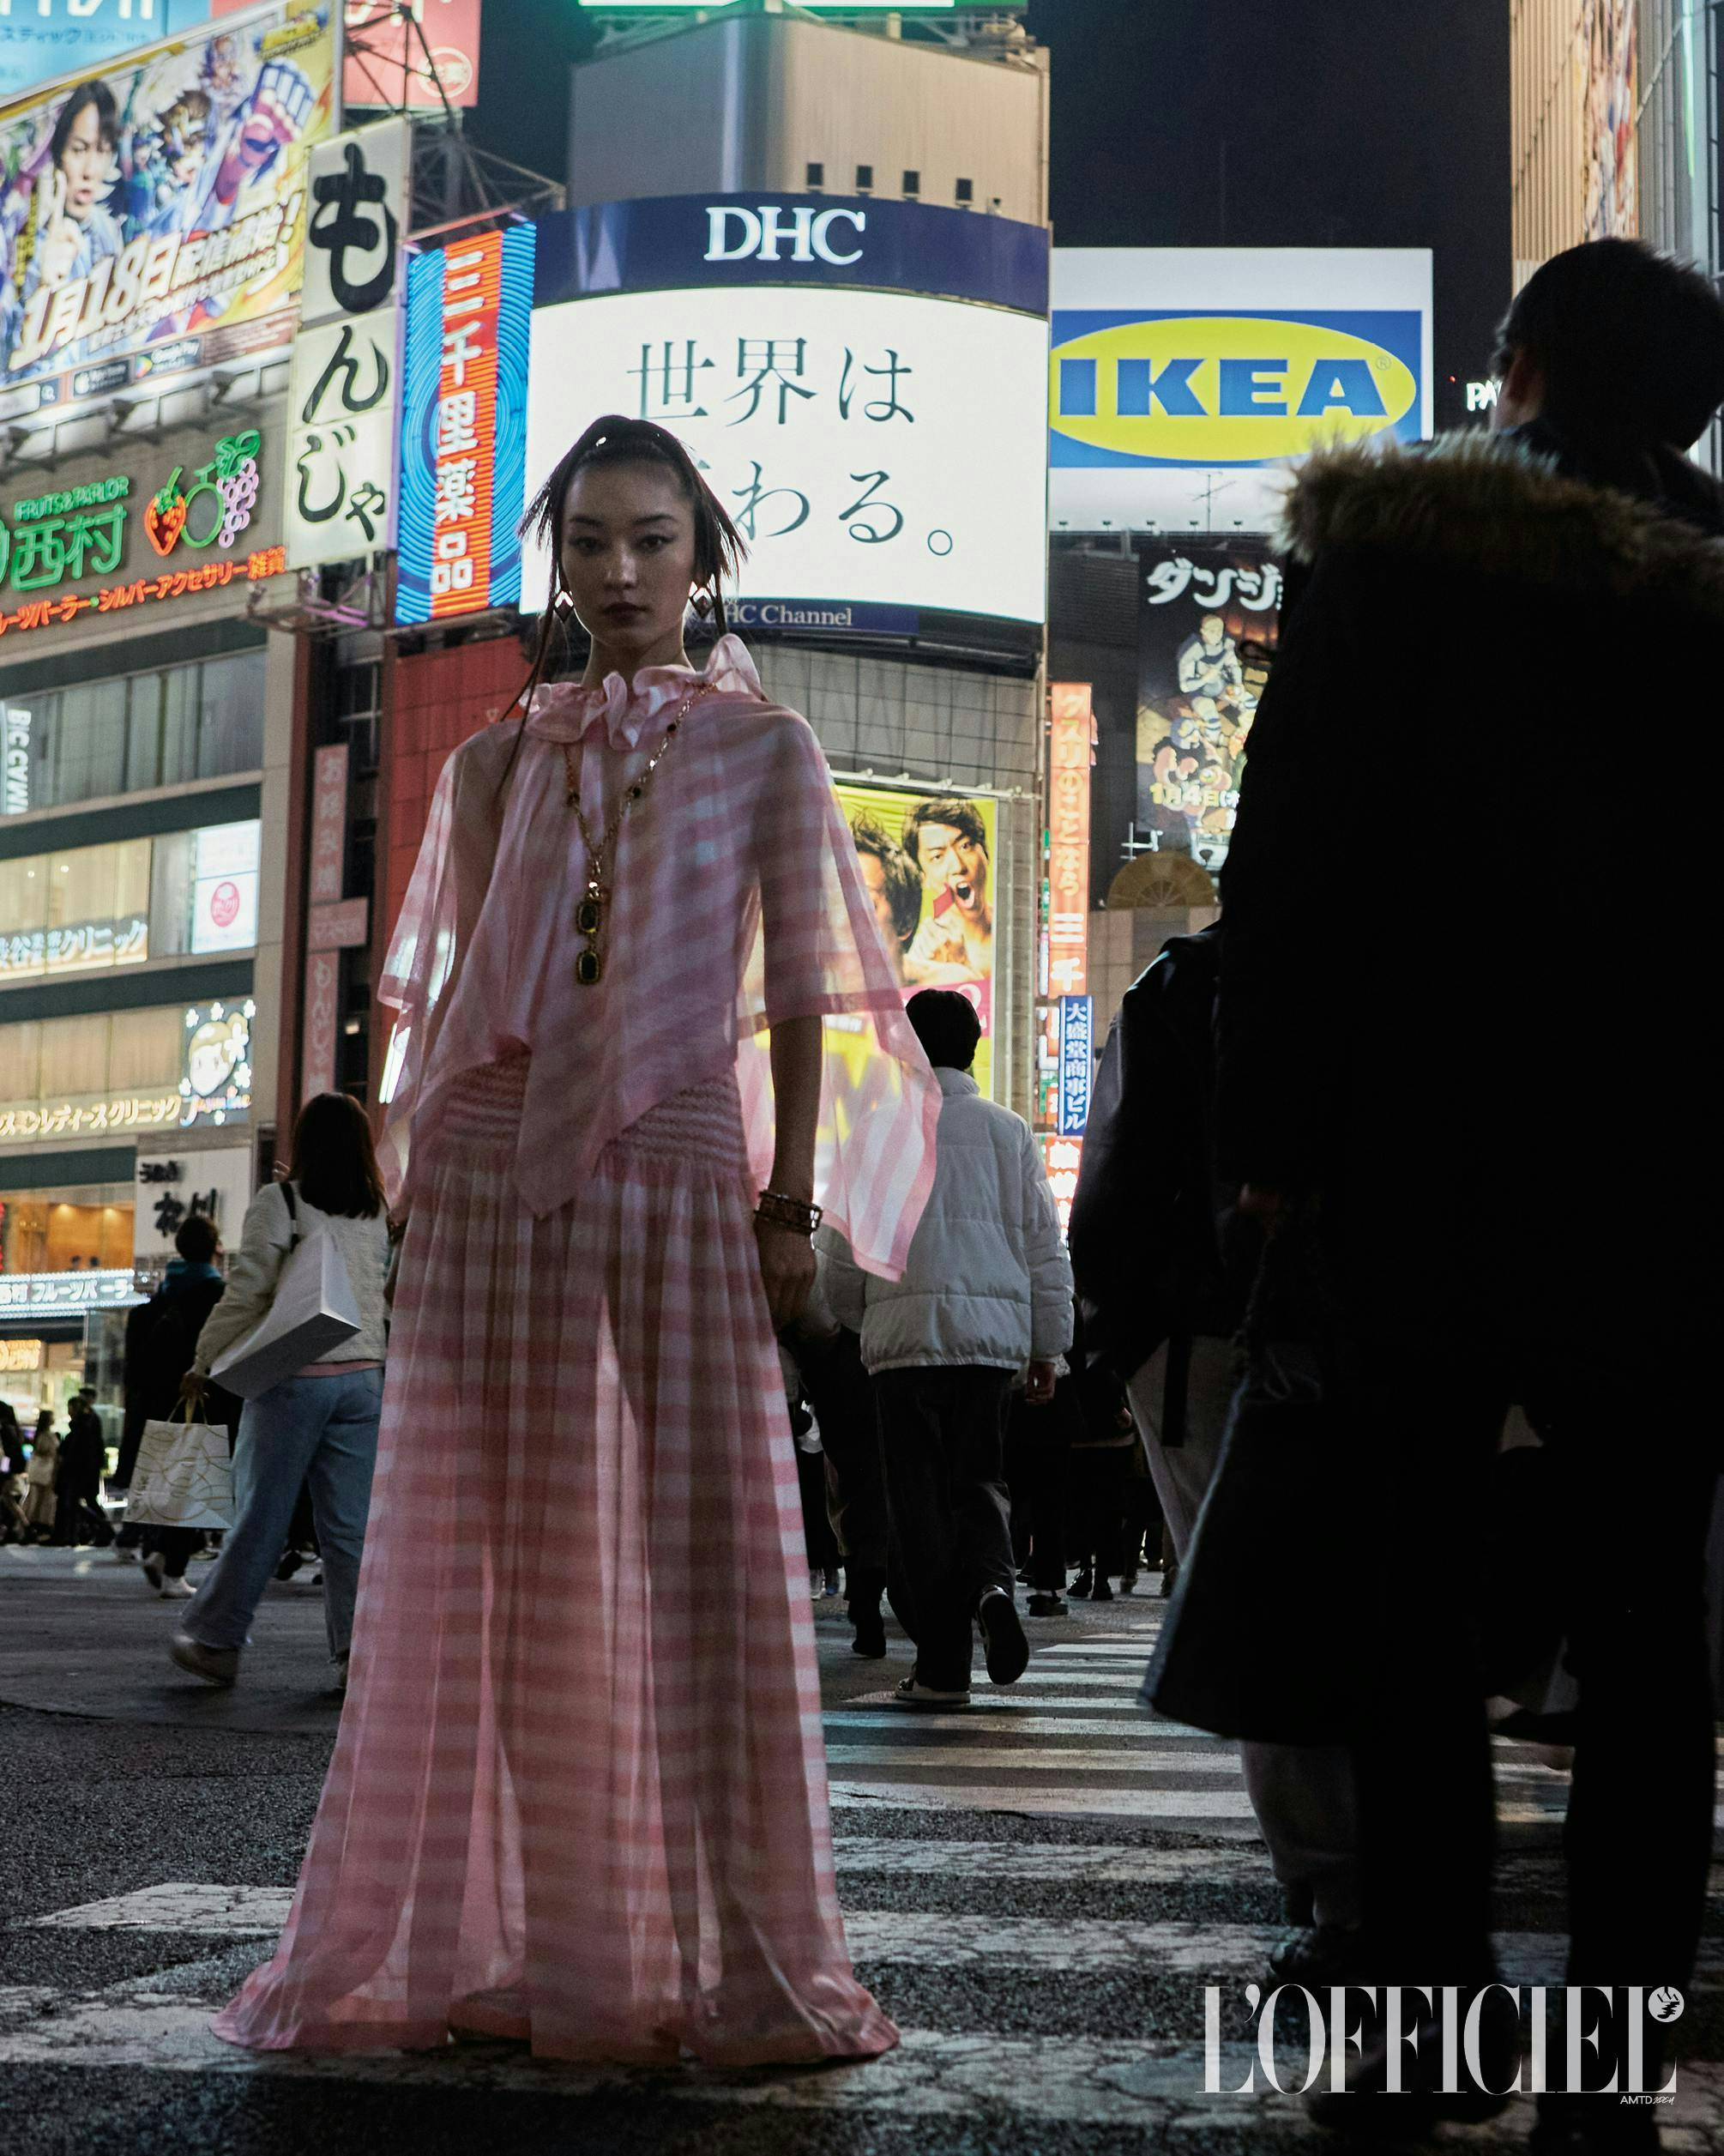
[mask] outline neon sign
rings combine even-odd
[[[107,587],[93,593],[31,600],[10,613],[0,612],[0,637],[69,625],[87,611],[105,613],[179,598],[223,588],[238,580],[254,582],[286,573],[286,547],[279,546],[252,553],[243,562],[224,559]]]

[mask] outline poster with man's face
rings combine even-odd
[[[1137,836],[1160,850],[1189,854],[1213,873],[1224,861],[1235,818],[1250,729],[1267,673],[1263,654],[1277,637],[1281,576],[1274,561],[1251,547],[1203,548],[1152,546],[1140,549],[1139,679],[1136,735]]]
[[[992,1095],[997,804],[992,798],[954,791],[917,790],[840,782],[837,793],[856,845],[862,876],[907,1000],[923,987],[951,988],[975,1005],[983,1029],[973,1072],[983,1093]]]

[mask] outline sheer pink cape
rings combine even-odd
[[[589,691],[563,684],[536,691],[527,720],[488,727],[455,751],[443,773],[379,993],[398,1014],[382,1088],[387,1118],[380,1154],[392,1205],[412,1199],[414,1156],[435,1140],[440,1110],[460,1073],[527,1051],[533,1059],[517,1155],[517,1190],[528,1210],[541,1217],[570,1202],[609,1140],[672,1096],[736,1064],[753,1173],[763,1184],[772,1163],[774,1117],[767,1035],[774,1022],[814,1015],[826,1020],[816,1196],[865,1269],[898,1277],[932,1181],[939,1091],[904,1007],[822,750],[804,718],[767,702],[746,650],[726,636],[702,673],[659,667]],[[602,981],[590,988],[574,981],[574,911],[584,882],[585,849],[565,790],[572,765],[590,827],[599,833],[696,682],[706,684],[622,833],[604,933]]]

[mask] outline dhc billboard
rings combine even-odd
[[[1054,251],[1050,385],[1050,518],[1056,528],[1257,529],[1272,520],[1282,467],[1324,441],[1384,436],[1415,442],[1430,432],[1432,349],[1431,257],[1426,251]]]

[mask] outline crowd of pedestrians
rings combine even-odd
[[[308,1489],[345,1715],[290,1925],[217,2030],[256,2049],[442,2044],[452,2030],[525,2038],[548,2056],[748,2063],[879,2054],[897,2034],[851,1970],[835,1898],[808,1603],[844,1585],[858,1656],[889,1656],[888,1608],[913,1644],[892,1706],[949,1712],[1024,1672],[1033,1629],[1158,1574],[1175,1591],[1147,1694],[1242,1741],[1245,1782],[1293,1923],[1274,1981],[1448,1986],[1479,2009],[1482,2051],[1456,2077],[1434,2018],[1398,2053],[1369,2025],[1347,2088],[1310,2099],[1329,2126],[1402,2135],[1499,2111],[1518,2036],[1492,2010],[1490,1694],[1559,1669],[1571,1690],[1570,1978],[1609,2001],[1578,2087],[1540,2099],[1539,2156],[1633,2156],[1658,2146],[1655,2114],[1615,2100],[1631,2068],[1658,2087],[1666,2035],[1644,1999],[1691,1976],[1712,1840],[1715,1709],[1703,1596],[1720,1452],[1692,1376],[1703,1313],[1683,1242],[1694,1191],[1650,1138],[1702,1095],[1694,1027],[1697,849],[1673,847],[1656,917],[1624,908],[1598,831],[1598,776],[1654,662],[1698,654],[1724,607],[1724,495],[1684,454],[1724,405],[1724,304],[1703,278],[1626,241],[1558,255],[1528,280],[1504,325],[1496,430],[1410,451],[1341,444],[1311,456],[1290,489],[1282,639],[1255,724],[1218,924],[1173,939],[1123,999],[1101,1060],[1067,1250],[1032,1134],[971,1076],[981,1022],[961,992],[904,993],[812,734],[766,698],[723,613],[741,542],[683,446],[648,421],[600,420],[561,460],[533,511],[555,564],[540,651],[517,716],[470,740],[447,768],[383,986],[399,1023],[381,1165],[359,1108],[328,1096],[301,1117],[290,1175],[256,1199],[226,1289],[200,1223],[133,1331],[126,1442],[175,1404],[232,1424],[208,1387],[212,1364],[264,1315],[307,1225],[339,1246],[359,1311],[346,1346],[248,1398],[236,1425],[233,1522],[172,1645],[182,1669],[227,1685]],[[85,1399],[62,1436],[0,1420],[5,1531],[75,1542],[99,1519],[100,1427]],[[1493,1643],[1487,1532],[1512,1482],[1555,1584],[1513,1670]],[[1374,825],[1393,831],[1368,897],[1336,927],[1333,839]],[[1398,685],[1374,760],[1335,756],[1335,727],[1362,681]],[[1506,742],[1490,800],[1460,782],[1458,715]],[[185,1574],[185,1538],[145,1529],[143,1565],[164,1593]],[[690,592],[720,635],[703,669],[682,645]],[[1507,1477],[1498,1458],[1511,1422],[1538,1456]],[[579,681],[558,678],[574,621],[590,651]],[[510,1434],[475,1478],[474,1429]],[[386,1297],[389,1206],[407,1224]]]

